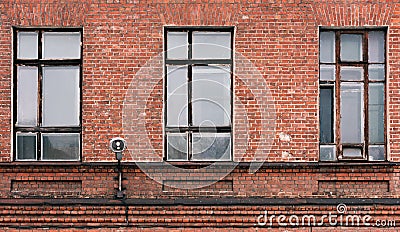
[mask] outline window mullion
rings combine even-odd
[[[193,126],[192,104],[192,92],[193,94],[192,87],[192,65],[188,65],[188,80],[187,78],[188,84],[188,126],[188,149],[188,159],[191,160],[192,153],[191,150],[192,152],[191,146],[192,148],[192,132],[190,128]]]
[[[38,100],[38,104],[37,115],[38,113],[37,120],[37,125],[39,129],[42,125],[42,119],[43,119],[42,115],[43,109],[42,111],[43,101],[43,87],[42,83],[43,79],[43,66],[41,62],[43,57],[42,50],[43,39],[42,35],[43,31],[39,31],[38,36],[38,65],[37,63],[38,71],[38,87],[37,85],[38,93],[38,97],[37,102]],[[41,160],[42,158],[42,142],[40,129],[37,132],[37,160]]]
[[[188,32],[188,60],[191,60],[192,58],[192,52],[193,48],[192,43],[192,32],[194,31],[190,30]]]
[[[192,160],[192,155],[193,157],[192,150],[192,134],[193,134],[190,128],[191,127],[193,126],[193,119],[192,98],[192,92],[193,94],[192,87],[192,83],[193,77],[192,79],[193,71],[193,66],[192,64],[188,64],[188,113],[188,123],[189,129],[187,133],[187,137],[188,143],[187,148],[188,146],[188,160]],[[192,60],[193,54],[193,31],[189,29],[188,34],[188,47],[189,45],[188,52],[188,61]]]
[[[192,65],[188,65],[188,74],[187,78],[188,86],[188,121],[188,125],[189,127],[193,126],[193,122],[192,107],[192,92],[193,94],[192,87],[192,75],[193,71],[192,69]]]
[[[18,107],[16,103],[17,103],[18,88],[17,83],[17,71],[16,73],[17,68],[16,61],[17,63],[17,58],[16,58],[19,51],[18,50],[18,31],[14,30],[13,31],[13,42],[14,40],[13,47],[14,54],[13,57],[13,69],[14,71],[12,75],[14,85],[13,86],[13,94],[12,92],[13,100],[13,107],[12,105],[13,113],[12,117],[13,121],[13,138],[12,142],[13,154],[13,160],[17,160],[18,153],[16,152],[17,148],[17,133],[16,124],[19,112],[17,111]]]
[[[335,80],[335,89],[336,101],[334,105],[334,109],[336,113],[336,116],[334,121],[335,123],[335,129],[334,134],[336,145],[336,154],[337,160],[342,154],[341,138],[340,127],[340,121],[341,115],[340,108],[340,83],[341,85],[340,78],[340,33],[336,30],[335,37],[335,73],[336,77]]]
[[[369,136],[369,85],[368,64],[369,60],[368,53],[368,32],[366,32],[365,34],[364,32],[363,43],[364,43],[363,50],[363,58],[365,62],[363,66],[364,70],[364,121],[364,159],[368,160],[368,156]]]
[[[187,133],[187,150],[188,148],[187,154],[187,158],[188,160],[192,160],[192,132],[190,128],[191,127],[193,126],[192,105],[192,75],[193,71],[192,68],[192,64],[188,64],[188,76],[187,78],[188,84],[188,127],[189,129]],[[189,29],[188,34],[188,61],[192,60],[192,54],[193,48],[192,39],[193,31]]]
[[[368,159],[368,154],[369,134],[369,85],[368,68],[368,64],[365,64],[364,67],[364,112],[364,144],[364,158]]]
[[[43,37],[42,35],[43,31],[38,31],[38,59],[39,61],[42,60],[43,55],[42,52],[42,45]]]
[[[384,130],[383,128],[384,134],[384,148],[385,160],[388,160],[388,154],[387,156],[388,146],[388,140],[387,135],[388,129],[387,124],[388,120],[387,109],[388,105],[387,100],[387,81],[386,81],[388,76],[387,75],[387,63],[388,65],[387,56],[387,52],[388,48],[387,43],[387,37],[385,32],[384,43],[384,77],[385,77],[383,81],[384,86],[383,90],[384,108],[384,117],[383,115],[384,123]]]
[[[37,126],[39,129],[37,132],[37,159],[40,160],[41,160],[42,155],[41,154],[41,134],[40,129],[42,125],[42,99],[43,101],[42,91],[43,85],[42,87],[43,73],[43,67],[42,65],[38,65],[38,87],[37,85],[38,93],[38,99],[36,99],[38,103],[37,116]]]
[[[190,129],[187,133],[187,144],[188,142],[187,147],[188,151],[187,152],[187,160],[192,160],[192,155],[193,157],[192,150],[192,137],[193,133]]]

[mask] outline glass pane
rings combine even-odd
[[[37,149],[36,146],[36,134],[32,133],[17,133],[16,149],[17,159],[18,160],[36,160]]]
[[[333,143],[333,121],[334,117],[333,112],[333,98],[334,94],[333,90],[333,86],[321,86],[320,93],[320,142],[323,143]]]
[[[187,97],[182,95],[173,95],[168,97],[167,104],[167,111],[168,109],[167,118],[167,125],[170,126],[187,126],[188,124],[187,116],[188,108],[187,101]]]
[[[323,81],[334,81],[335,79],[335,66],[333,65],[320,65],[320,80]]]
[[[42,134],[42,160],[79,160],[80,146],[80,134],[76,133],[72,134]]]
[[[188,98],[187,91],[188,93],[187,76],[187,66],[181,67],[173,67],[169,66],[167,69],[168,74],[167,75],[167,126],[188,126]]]
[[[43,67],[43,126],[79,126],[80,124],[79,120],[80,104],[79,75],[79,67],[75,66],[60,66],[56,67]]]
[[[36,32],[18,32],[17,37],[18,42],[18,46],[17,51],[18,51],[17,56],[18,59],[37,59],[38,57],[38,33]]]
[[[167,35],[167,58],[170,59],[187,59],[188,57],[188,37],[187,32],[168,32]]]
[[[333,145],[321,145],[320,148],[320,160],[323,161],[336,161],[336,147]]]
[[[380,146],[369,146],[369,151],[368,149],[369,155],[369,161],[384,161],[385,159],[385,155],[384,146],[382,145]]]
[[[382,62],[382,64],[385,60],[385,36],[384,32],[380,31],[372,31],[368,33],[368,48],[369,62]]]
[[[231,144],[231,137],[230,133],[193,133],[192,150],[192,156],[193,160],[230,160]]]
[[[334,63],[335,59],[335,33],[333,32],[321,32],[320,35],[320,62],[329,63]]]
[[[343,151],[343,157],[350,158],[362,158],[362,150],[359,148],[344,148]]]
[[[375,80],[379,81],[381,80],[385,80],[385,69],[384,65],[378,64],[371,64],[368,69],[369,73],[368,72],[369,78],[369,80]]]
[[[167,142],[168,146],[167,151],[167,159],[170,160],[188,160],[188,151],[187,144],[188,146],[187,139],[187,134],[185,133],[176,133],[172,134],[167,134]]]
[[[353,81],[362,80],[364,79],[364,71],[362,67],[341,67],[340,70],[341,80],[349,80]]]
[[[43,53],[43,59],[80,59],[80,55],[81,47],[80,45],[81,41],[81,36],[80,32],[46,32],[42,34],[44,38]]]
[[[22,66],[18,66],[17,71],[17,120],[16,124],[19,126],[37,126],[37,119],[38,97],[38,69],[35,67]]]
[[[199,66],[193,67],[192,86],[193,91],[192,100],[193,120],[193,124],[197,126],[229,126],[230,124],[231,110],[230,67],[214,66]]]
[[[341,106],[340,110],[341,114],[341,122],[340,126],[341,130],[341,143],[363,143],[363,132],[364,128],[363,117],[364,108],[363,103],[363,84],[356,84],[342,83],[340,92],[341,92],[340,98]]]
[[[341,37],[341,46],[340,50],[341,54],[341,60],[344,61],[362,61],[362,35],[360,34],[342,34]]]
[[[193,42],[192,46],[193,50],[193,59],[231,59],[231,32],[193,32]]]
[[[368,111],[369,115],[369,143],[383,143],[384,141],[384,83],[370,83],[369,88],[369,93],[368,97],[369,105]]]

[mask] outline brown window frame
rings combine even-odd
[[[333,32],[335,36],[334,54],[335,56],[333,62],[322,62],[319,58],[319,68],[322,65],[331,65],[335,67],[335,77],[333,81],[323,80],[319,80],[320,93],[322,88],[333,88],[333,96],[332,116],[331,118],[333,127],[332,130],[333,142],[321,142],[321,132],[321,117],[320,120],[320,161],[372,161],[376,162],[376,160],[371,160],[368,149],[372,145],[383,146],[384,153],[384,157],[381,161],[387,161],[387,131],[386,124],[387,120],[386,109],[387,111],[386,94],[387,66],[387,27],[376,27],[374,28],[320,28],[319,33],[326,32]],[[341,136],[341,84],[344,83],[363,83],[363,104],[362,121],[364,126],[363,131],[362,142],[358,144],[354,143],[341,143]],[[383,142],[370,142],[369,137],[369,89],[370,83],[378,83],[383,84]],[[362,35],[362,57],[361,61],[343,61],[341,58],[341,34],[355,34]],[[384,53],[383,62],[369,62],[368,34],[371,32],[384,32]],[[363,70],[363,80],[341,80],[340,72],[342,67],[361,67]],[[383,65],[384,69],[384,80],[369,80],[369,65]],[[328,145],[335,146],[335,158],[331,160],[321,160],[321,145]],[[343,148],[352,148],[361,149],[362,157],[343,156]],[[319,69],[321,78],[321,67]]]

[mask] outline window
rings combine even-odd
[[[206,161],[231,160],[232,128],[232,122],[231,118],[232,112],[232,40],[233,28],[182,28],[174,27],[165,29],[165,74],[165,99],[165,137],[166,159],[170,161]]]
[[[81,122],[81,90],[82,53],[81,49],[82,29],[36,29],[14,28],[14,138],[14,161],[33,161],[38,160],[43,161],[80,160]]]
[[[385,49],[386,37],[386,29],[334,30],[323,29],[320,33],[320,111],[320,161],[353,160],[384,161],[386,152],[385,121],[385,91],[386,69],[386,53]]]

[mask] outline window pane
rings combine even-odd
[[[46,32],[42,34],[44,38],[43,51],[43,59],[80,59],[80,53],[81,49],[80,45],[81,41],[81,36],[80,32]]]
[[[364,78],[364,71],[362,67],[341,67],[340,71],[341,79],[342,80],[352,80],[350,81],[363,80]]]
[[[194,59],[231,59],[231,32],[193,32],[193,53],[192,55]]]
[[[333,86],[321,86],[320,93],[320,142],[323,143],[333,143],[333,94],[334,94],[333,90]]]
[[[42,134],[42,160],[79,160],[80,146],[80,134],[75,133],[73,134]]]
[[[341,131],[341,143],[363,143],[363,128],[364,130],[363,115],[364,108],[363,103],[363,84],[356,84],[342,83],[340,92],[341,92],[340,98],[341,106],[340,110],[341,114],[341,125],[340,123]]]
[[[368,33],[368,48],[369,62],[382,62],[382,64],[385,60],[385,40],[384,36],[385,36],[384,32],[380,31],[372,31]]]
[[[380,81],[381,80],[385,80],[385,69],[384,65],[376,64],[371,64],[368,69],[369,71],[368,76],[369,74],[369,80],[376,80]]]
[[[383,145],[379,146],[375,146],[375,145],[373,146],[369,146],[369,151],[368,149],[369,155],[369,161],[383,161],[385,160],[385,156],[384,147]]]
[[[334,63],[335,59],[335,33],[333,32],[321,32],[320,35],[320,62],[329,63]]]
[[[187,66],[181,67],[173,67],[169,66],[167,69],[167,126],[188,126],[188,98],[187,91],[188,93],[187,76]]]
[[[16,146],[17,151],[16,152],[17,156],[17,160],[36,160],[37,149],[36,146],[36,134],[32,133],[17,133],[17,142],[16,140],[17,146]]]
[[[187,59],[188,57],[188,37],[187,32],[168,32],[167,35],[167,58],[170,59]]]
[[[18,49],[17,58],[20,59],[37,59],[38,57],[38,33],[36,32],[18,32],[18,46],[17,51]]]
[[[371,83],[369,86],[369,93],[368,97],[369,105],[368,111],[369,115],[369,143],[384,143],[384,83]]]
[[[38,69],[35,67],[22,66],[18,66],[17,71],[17,120],[16,124],[19,126],[37,126],[37,119],[38,97]]]
[[[320,80],[323,81],[334,81],[335,79],[335,66],[333,65],[320,65]]]
[[[344,148],[343,151],[343,157],[354,158],[362,158],[362,150],[359,148]]]
[[[172,134],[167,134],[167,142],[168,146],[167,151],[167,159],[170,160],[188,160],[187,153],[188,155],[187,142],[187,134],[185,133],[170,133]]]
[[[344,61],[362,61],[362,35],[358,34],[342,34],[341,37],[341,45],[340,49],[341,55],[341,60]]]
[[[75,66],[60,66],[56,67],[43,67],[43,126],[79,126],[80,99],[79,80],[79,67]]]
[[[192,156],[193,160],[230,160],[231,142],[231,137],[230,133],[193,133],[192,150]]]
[[[230,68],[221,66],[198,66],[193,68],[192,85],[193,92],[192,99],[193,120],[193,124],[197,126],[230,126],[231,109]]]
[[[336,161],[336,147],[333,145],[321,145],[320,148],[320,160],[323,161]]]

